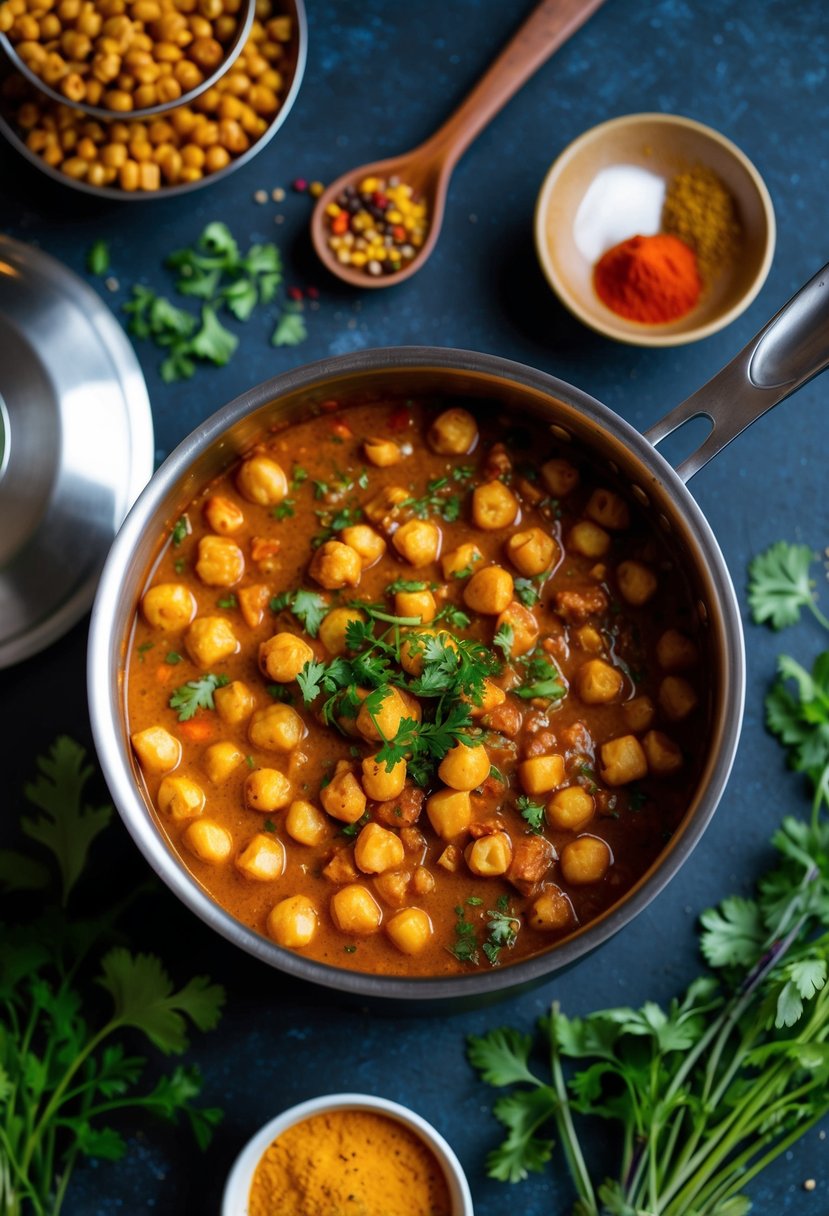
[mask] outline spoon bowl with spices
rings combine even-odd
[[[741,150],[715,130],[684,117],[660,114],[636,114],[613,119],[586,132],[561,153],[548,172],[538,198],[535,216],[535,245],[543,272],[564,305],[582,322],[603,335],[628,344],[654,347],[683,345],[714,334],[739,316],[753,301],[767,277],[774,251],[776,227],[771,199],[759,172]]]

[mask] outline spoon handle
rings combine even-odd
[[[577,31],[602,4],[605,0],[542,0],[450,118],[428,141],[429,148],[450,169],[489,122],[546,60]]]

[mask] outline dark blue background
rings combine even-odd
[[[92,239],[108,239],[121,291],[107,298],[116,312],[134,281],[169,287],[161,259],[214,219],[226,220],[240,240],[278,240],[289,266],[288,282],[321,287],[320,309],[308,313],[309,340],[296,351],[268,347],[269,324],[255,319],[244,328],[240,352],[226,369],[202,371],[186,385],[162,386],[153,349],[138,350],[152,396],[159,460],[212,410],[264,377],[318,357],[386,344],[427,343],[482,349],[525,361],[578,384],[644,428],[718,369],[829,256],[827,209],[829,102],[829,13],[823,0],[754,2],[747,0],[611,0],[490,125],[456,170],[441,244],[424,270],[401,288],[360,295],[330,281],[314,265],[307,237],[308,199],[290,192],[283,205],[256,206],[252,193],[303,178],[329,180],[347,167],[415,145],[435,128],[478,76],[528,6],[484,0],[425,0],[410,6],[371,0],[310,0],[310,53],[304,86],[284,129],[259,158],[223,183],[177,200],[105,206],[46,181],[7,148],[0,149],[0,224],[12,234],[40,245],[81,272]],[[434,1122],[453,1144],[468,1172],[479,1216],[564,1216],[571,1192],[561,1163],[511,1191],[484,1178],[483,1159],[499,1134],[488,1113],[491,1097],[464,1062],[464,1035],[507,1022],[528,1030],[553,997],[571,1014],[611,1004],[670,999],[698,972],[694,924],[699,912],[731,891],[747,891],[770,858],[768,839],[783,813],[806,809],[805,791],[762,728],[762,698],[781,648],[809,663],[824,641],[810,622],[780,638],[746,621],[749,672],[745,730],[729,790],[700,847],[668,889],[618,938],[563,977],[494,1009],[454,1016],[385,1018],[339,1007],[335,994],[304,989],[238,955],[162,892],[144,901],[131,929],[135,942],[159,949],[182,979],[201,968],[229,985],[229,1002],[220,1033],[198,1038],[191,1054],[205,1072],[205,1097],[227,1111],[213,1148],[202,1158],[185,1135],[152,1124],[134,1131],[127,1160],[116,1166],[88,1164],[79,1171],[66,1210],[69,1215],[214,1213],[229,1164],[245,1140],[268,1117],[306,1097],[347,1088],[375,1092],[406,1103]],[[753,306],[727,330],[694,346],[658,352],[617,346],[581,328],[553,299],[535,262],[531,234],[532,207],[546,168],[564,146],[587,127],[618,114],[647,110],[677,112],[713,125],[740,145],[764,175],[775,204],[780,234],[771,275]],[[693,490],[719,538],[744,605],[745,568],[751,556],[778,538],[827,545],[825,383],[817,380],[754,427],[694,480]],[[89,740],[84,690],[85,622],[45,654],[0,675],[0,771],[11,810],[36,754],[61,730]],[[750,1189],[762,1216],[829,1211],[828,1144],[813,1131]],[[122,884],[142,881],[146,870],[118,826],[110,831],[110,869]],[[800,1189],[807,1176],[819,1181],[812,1195]]]

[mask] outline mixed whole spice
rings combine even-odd
[[[325,208],[325,220],[329,232],[328,243],[340,264],[364,270],[368,276],[376,277],[396,274],[412,261],[425,240],[428,222],[426,203],[415,192],[411,186],[395,177],[389,178],[367,177],[355,185],[349,185]]]

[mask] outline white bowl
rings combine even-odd
[[[431,1150],[444,1173],[452,1205],[451,1216],[474,1216],[470,1189],[461,1165],[447,1141],[424,1119],[404,1106],[376,1096],[356,1093],[343,1093],[315,1098],[290,1108],[264,1125],[247,1143],[237,1158],[229,1174],[223,1195],[221,1216],[248,1216],[248,1197],[255,1169],[270,1144],[290,1127],[316,1114],[340,1110],[366,1111],[379,1113],[400,1123],[416,1134]]]

